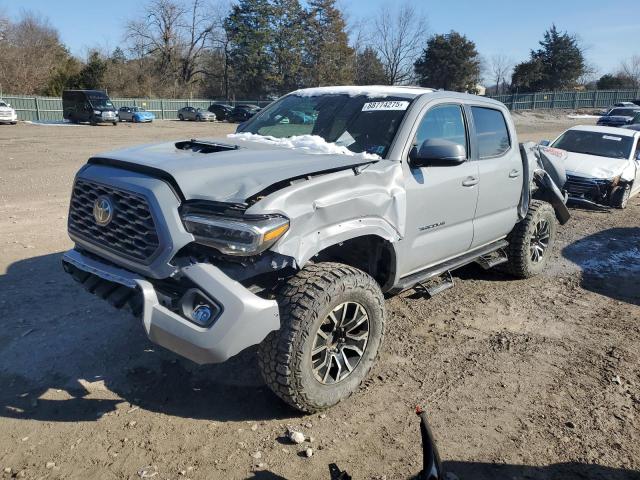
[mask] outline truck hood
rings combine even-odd
[[[203,153],[176,148],[176,142],[144,145],[109,152],[90,159],[88,164],[101,163],[137,170],[159,170],[171,176],[175,181],[185,199],[196,199],[235,203],[243,203],[250,197],[279,182],[315,174],[341,170],[375,162],[378,160],[366,159],[359,155],[331,154],[320,154],[245,140],[224,138],[200,140],[239,147],[238,148],[209,153]]]
[[[632,116],[604,116],[600,118],[601,123],[602,122],[613,123],[629,123],[635,118]]]
[[[14,109],[11,107],[0,107],[0,112],[14,112]]]
[[[568,152],[565,162],[565,168],[567,173],[585,177],[601,179],[610,179],[621,174],[624,169],[630,162],[625,159],[616,159],[605,157],[584,154],[572,152]]]

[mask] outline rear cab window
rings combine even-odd
[[[480,159],[492,158],[501,156],[511,149],[511,140],[506,120],[502,112],[493,108],[472,106],[471,108],[476,134]]]

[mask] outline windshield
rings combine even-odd
[[[367,153],[385,156],[412,99],[403,97],[389,96],[374,98],[364,95],[351,96],[347,94],[327,94],[315,96],[288,95],[261,112],[243,126],[239,131],[280,138],[304,135],[318,135],[327,142],[336,144],[347,148],[355,153]]]
[[[0,107],[7,107],[7,104],[4,102],[0,101]]]
[[[93,108],[104,109],[114,109],[113,105],[109,98],[105,96],[89,96],[89,100]]]
[[[568,130],[553,143],[553,147],[565,150],[571,152],[620,159],[626,159],[630,158],[633,141],[633,137],[589,131],[573,130]]]
[[[610,111],[609,116],[634,116],[638,111],[637,109],[629,108],[617,108]]]

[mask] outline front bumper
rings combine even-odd
[[[95,122],[98,123],[110,123],[117,122],[119,121],[119,117],[117,115],[111,116],[98,115],[94,115],[93,117]]]
[[[279,329],[280,325],[277,301],[260,298],[210,264],[198,263],[180,269],[179,273],[222,307],[222,312],[211,326],[205,328],[188,321],[185,317],[162,304],[159,294],[151,281],[130,271],[116,267],[83,254],[75,249],[65,253],[62,260],[66,272],[73,274],[77,269],[115,285],[97,286],[96,279],[92,278],[90,291],[104,297],[121,286],[137,291],[142,297],[142,317],[144,329],[151,341],[193,361],[200,364],[223,362],[248,347],[259,343],[272,331]]]
[[[15,113],[14,115],[8,116],[0,116],[0,123],[13,123],[17,122],[17,116]]]

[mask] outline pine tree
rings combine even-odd
[[[306,58],[307,82],[308,86],[341,85],[353,83],[354,73],[352,68],[354,51],[348,44],[348,36],[346,30],[346,23],[341,12],[335,5],[336,0],[310,0],[309,5],[309,10],[306,23]]]
[[[279,94],[287,93],[300,87],[303,81],[302,77],[303,47],[305,34],[304,25],[305,13],[298,0],[273,0],[271,14],[271,41],[269,48],[273,63],[272,89]]]
[[[386,84],[387,78],[384,66],[381,61],[375,50],[371,47],[367,47],[361,52],[357,52],[355,60],[355,76],[354,83],[357,85],[381,85]]]
[[[560,90],[574,87],[578,80],[585,71],[586,65],[583,53],[576,36],[568,33],[559,31],[553,24],[544,34],[543,40],[539,42],[541,48],[531,52],[529,60],[516,66],[512,80],[513,88],[524,91]]]
[[[427,46],[422,55],[415,63],[415,71],[419,78],[419,84],[423,86],[455,91],[474,92],[480,76],[480,59],[474,43],[458,32],[452,31],[447,34],[434,35],[427,42]]]
[[[232,67],[236,94],[244,96],[264,96],[268,91],[268,86],[272,73],[272,63],[268,47],[272,39],[272,31],[270,27],[272,8],[268,0],[241,0],[238,4],[234,5],[231,12],[225,21],[225,28],[231,44],[229,57]]]

